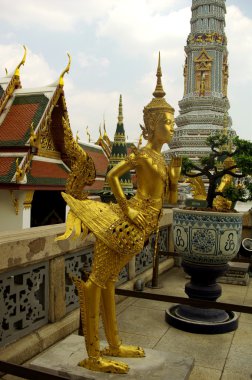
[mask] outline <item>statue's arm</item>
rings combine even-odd
[[[145,220],[142,214],[138,211],[129,206],[128,202],[120,184],[120,177],[131,169],[132,169],[132,161],[128,160],[124,160],[111,169],[107,175],[107,179],[114,195],[116,199],[124,214],[134,223],[143,229],[145,225]]]
[[[169,197],[168,199],[170,204],[176,204],[178,199],[178,182],[181,174],[182,158],[178,157],[172,157],[171,162],[168,168],[169,192]]]
[[[114,195],[118,203],[122,209],[127,208],[127,200],[121,186],[120,181],[120,177],[131,169],[131,167],[130,163],[124,160],[111,169],[107,175],[107,179]]]

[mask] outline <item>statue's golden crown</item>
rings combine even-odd
[[[161,112],[159,111],[168,112],[174,114],[174,108],[168,103],[167,102],[164,97],[166,94],[163,88],[161,79],[162,75],[161,67],[160,62],[160,52],[159,54],[158,64],[156,76],[157,76],[157,81],[155,90],[153,93],[154,98],[152,98],[152,99],[148,105],[144,107],[144,111],[143,109],[144,114],[150,112],[157,112],[155,111]]]

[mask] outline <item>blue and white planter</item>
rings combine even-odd
[[[222,265],[226,263],[236,256],[241,245],[242,231],[242,214],[236,213],[227,213],[178,209],[173,209],[173,224],[174,244],[176,251],[180,253],[183,257],[183,261],[196,264],[213,265]]]
[[[173,232],[175,250],[182,255],[182,265],[185,271],[190,277],[190,281],[185,284],[185,292],[191,300],[212,301],[216,301],[221,295],[221,286],[217,282],[217,278],[225,273],[228,268],[228,262],[236,256],[240,247],[242,231],[242,214],[236,213],[223,213],[207,211],[202,211],[178,209],[173,209]],[[194,333],[209,334],[225,333],[235,330],[238,326],[238,316],[233,312],[212,308],[190,306],[190,305],[183,304],[172,306],[170,309],[166,310],[165,319],[171,325],[182,330]]]

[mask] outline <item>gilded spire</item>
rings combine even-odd
[[[157,81],[155,91],[153,92],[153,96],[156,98],[163,98],[166,94],[163,89],[161,78],[162,76],[162,72],[160,62],[160,51],[159,53],[158,64],[156,76],[157,77]]]
[[[24,54],[22,59],[20,63],[18,65],[15,70],[14,75],[18,77],[20,76],[20,70],[19,70],[22,64],[23,66],[26,60],[27,50],[25,45],[23,45],[24,50]]]
[[[64,77],[65,73],[69,73],[71,62],[71,57],[69,53],[67,53],[68,57],[68,63],[66,67],[62,72],[59,79],[59,85],[63,86],[64,84]]]
[[[123,118],[122,103],[122,95],[120,95],[119,104],[119,110],[118,119],[118,123],[121,124],[123,123]]]

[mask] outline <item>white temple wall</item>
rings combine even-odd
[[[30,207],[28,208],[23,208],[22,213],[23,215],[22,228],[30,228],[31,226],[31,209]]]
[[[0,190],[0,232],[7,231],[11,231],[20,229],[25,228],[30,228],[30,208],[25,209],[23,204],[25,199],[26,191],[13,191],[12,193],[8,190]]]

